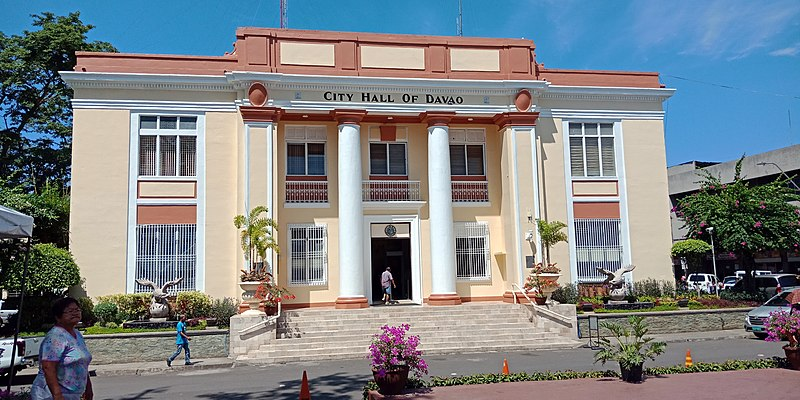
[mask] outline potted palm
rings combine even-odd
[[[239,229],[241,245],[245,260],[248,262],[247,268],[242,270],[239,284],[244,292],[243,301],[248,305],[251,312],[258,312],[258,305],[261,300],[255,295],[262,282],[272,283],[272,275],[268,271],[266,259],[267,250],[273,250],[278,254],[279,248],[272,234],[273,229],[277,229],[277,224],[273,219],[261,216],[269,210],[264,206],[256,206],[246,215],[237,215],[233,221],[235,227]]]
[[[548,265],[550,264],[550,248],[560,242],[567,242],[568,238],[567,234],[561,231],[568,226],[560,221],[554,221],[550,222],[536,219],[537,227],[541,242],[545,249],[546,260]]]
[[[620,367],[622,378],[625,382],[641,382],[643,378],[643,364],[646,359],[655,360],[655,357],[663,353],[667,343],[653,341],[653,337],[645,337],[649,329],[642,316],[628,316],[628,326],[621,324],[606,322],[601,322],[600,327],[608,330],[614,336],[614,342],[605,336],[598,339],[598,344],[601,349],[594,355],[595,363],[599,361],[603,364],[608,361],[617,361]]]

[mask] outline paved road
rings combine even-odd
[[[135,400],[172,398],[183,399],[224,399],[239,400],[262,399],[297,399],[302,371],[307,369],[313,399],[360,399],[360,389],[370,377],[368,360],[350,360],[295,363],[271,366],[237,366],[233,368],[203,370],[176,368],[162,375],[128,376],[98,376],[93,379],[97,399]],[[593,370],[616,369],[616,364],[601,365],[592,363],[594,353],[591,349],[580,348],[568,350],[529,352],[469,354],[425,357],[429,363],[431,375],[446,376],[453,374],[495,373],[500,371],[503,358],[507,358],[512,372],[548,370]],[[745,338],[674,342],[668,344],[666,353],[653,362],[648,362],[646,366],[683,364],[687,348],[691,350],[694,362],[716,362],[728,359],[754,359],[783,355],[780,344]]]

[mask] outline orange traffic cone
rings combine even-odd
[[[694,364],[693,363],[690,351],[688,348],[686,353],[685,360],[685,367],[690,367]]]
[[[300,400],[311,400],[311,398],[308,381],[306,372],[304,369],[303,373],[300,392],[299,399]]]
[[[504,358],[503,366],[502,370],[502,374],[505,375],[509,375],[509,369],[507,359]]]

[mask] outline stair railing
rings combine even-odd
[[[282,311],[281,303],[279,300],[277,303],[277,311],[276,315],[268,316],[263,320],[253,325],[243,329],[238,332],[240,334],[246,334],[253,331],[257,328],[263,327],[267,327],[274,323],[277,331],[277,322],[281,315]]]
[[[514,300],[514,304],[517,304],[517,300],[516,291],[514,290],[515,286],[520,292],[528,301],[532,307],[533,313],[534,318],[538,317],[537,313],[540,313],[559,320],[571,326],[572,326],[572,318],[556,312],[544,307],[538,305],[533,301],[530,298],[525,291],[520,288],[518,284],[512,282],[512,287],[511,289]]]

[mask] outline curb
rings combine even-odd
[[[91,372],[91,376],[113,376],[136,375],[156,375],[176,373],[182,373],[200,370],[204,370],[230,368],[234,368],[237,364],[232,360],[225,361],[219,360],[205,362],[201,360],[190,366],[183,365],[179,362],[174,363],[172,367],[167,367],[165,362],[155,363],[157,362],[122,364],[112,364],[100,365],[94,368]]]

